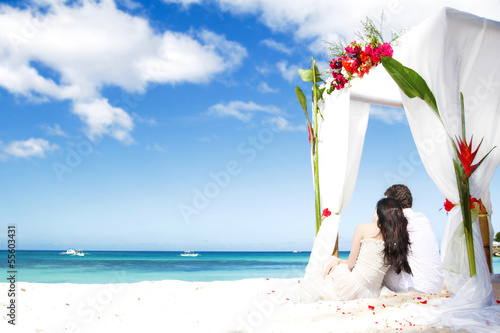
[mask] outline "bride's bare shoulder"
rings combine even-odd
[[[376,224],[372,223],[365,223],[357,226],[356,231],[357,232],[363,237],[361,238],[368,237],[373,237],[373,235],[377,233],[379,229],[378,228]]]

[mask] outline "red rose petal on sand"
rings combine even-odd
[[[499,304],[500,304],[500,300],[495,301]]]
[[[376,308],[374,306],[368,305],[368,307],[370,310],[374,310]]]
[[[421,304],[427,304],[427,300],[423,301],[422,300]]]

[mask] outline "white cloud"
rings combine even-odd
[[[270,66],[267,64],[263,64],[259,66],[255,66],[255,70],[258,72],[263,75],[268,75],[272,70],[271,66]]]
[[[189,5],[196,4],[201,4],[202,2],[202,0],[163,0],[163,2],[168,3],[172,3],[181,5],[185,7],[188,7]]]
[[[23,158],[36,157],[40,158],[44,158],[46,152],[50,152],[59,148],[56,144],[51,144],[47,141],[43,139],[37,138],[31,138],[24,141],[14,141],[2,147],[3,153],[16,157]]]
[[[271,39],[264,39],[266,40],[262,40],[260,43],[266,46],[271,49],[290,55],[292,52],[292,50],[282,43],[276,42],[275,40]]]
[[[256,112],[262,112],[267,114],[271,114],[275,115],[282,114],[282,110],[275,106],[269,105],[263,106],[252,102],[233,101],[226,104],[220,103],[213,106],[208,110],[208,114],[217,116],[222,117],[233,117],[243,122],[249,122],[252,118]]]
[[[289,82],[292,82],[296,80],[299,76],[298,71],[299,67],[296,65],[291,65],[289,66],[287,61],[282,61],[277,63],[277,67],[281,74],[283,78]]]
[[[272,127],[279,131],[306,131],[307,129],[306,125],[293,125],[286,119],[280,116],[276,116],[267,119],[263,121],[263,123]]]
[[[140,8],[142,8],[142,4],[138,2],[131,0],[117,0],[117,4],[118,3],[122,5],[126,8],[130,10],[134,10]]]
[[[370,116],[371,116],[388,124],[393,125],[391,124],[401,123],[405,121],[406,117],[403,109],[394,108],[375,105],[370,105]]]
[[[280,90],[276,88],[272,88],[265,82],[261,82],[258,86],[258,90],[263,93],[278,93],[279,91]]]
[[[44,124],[40,125],[40,128],[45,131],[46,134],[52,136],[56,136],[69,137],[69,136],[66,132],[61,129],[60,125],[56,123],[53,127],[49,126],[50,125]]]
[[[245,48],[236,42],[228,41],[225,37],[206,30],[183,33],[170,31],[156,32],[144,17],[134,16],[118,9],[112,0],[93,1],[86,0],[73,4],[62,1],[43,1],[32,2],[30,8],[23,9],[0,5],[0,86],[12,93],[38,99],[72,100],[74,105],[89,104],[101,100],[101,89],[106,86],[117,86],[128,92],[143,93],[149,84],[205,83],[213,79],[221,72],[229,72],[240,65],[247,53]],[[106,134],[129,141],[130,133],[119,134],[115,130]],[[51,70],[52,76],[43,75],[38,71],[37,63]],[[118,123],[116,127],[129,132],[133,127]],[[133,6],[134,2],[124,1],[124,5]],[[81,119],[85,121],[92,119],[90,115]],[[121,117],[114,117],[112,121],[120,121]],[[46,9],[38,9],[37,3]]]
[[[146,150],[150,151],[154,151],[164,153],[166,152],[166,149],[159,145],[160,144],[155,143],[152,145],[146,145]]]
[[[237,14],[252,14],[258,16],[261,22],[272,30],[278,32],[292,32],[297,41],[311,41],[310,45],[303,45],[313,51],[324,55],[324,48],[317,47],[324,41],[335,41],[339,35],[349,40],[355,38],[355,31],[361,29],[360,21],[369,16],[376,21],[384,10],[384,30],[388,33],[393,29],[397,31],[414,26],[444,7],[451,7],[495,20],[500,20],[500,3],[496,0],[479,0],[475,1],[463,0],[427,0],[413,1],[391,0],[357,0],[354,6],[351,1],[331,0],[316,0],[313,5],[310,1],[298,0],[216,0],[222,10]],[[183,0],[176,0],[187,6],[195,1]],[[195,3],[207,3],[209,0],[201,1]]]
[[[127,113],[120,108],[113,107],[108,103],[107,99],[102,98],[89,102],[76,102],[73,107],[73,112],[79,116],[81,120],[87,124],[85,131],[87,136],[92,140],[97,140],[103,135],[108,135],[127,144],[131,144],[133,140],[130,133],[134,126],[132,119]]]
[[[142,117],[139,115],[135,113],[132,113],[132,118],[135,120],[140,123],[146,124],[152,126],[157,124],[156,120],[153,118],[146,118]]]

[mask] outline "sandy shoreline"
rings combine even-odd
[[[69,332],[241,332],[356,332],[403,331],[418,332],[449,331],[412,323],[412,315],[403,310],[408,303],[424,307],[431,307],[441,299],[451,297],[445,289],[439,294],[393,293],[386,289],[378,299],[365,299],[342,302],[320,302],[309,304],[295,304],[286,298],[290,291],[297,286],[297,279],[248,279],[237,281],[211,282],[187,282],[171,280],[125,284],[45,284],[21,282],[17,284],[16,317],[16,328],[7,323],[7,307],[9,300],[7,283],[0,283],[0,332],[27,332],[46,333]],[[494,284],[496,297],[500,299],[500,284]]]

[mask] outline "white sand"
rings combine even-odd
[[[444,289],[439,295],[417,294],[395,294],[387,290],[377,299],[364,299],[345,302],[320,302],[309,304],[295,304],[286,298],[288,293],[297,286],[297,279],[250,279],[231,282],[186,282],[178,281],[144,282],[129,284],[104,284],[98,285],[17,283],[16,326],[8,325],[7,308],[9,300],[6,283],[0,283],[0,332],[31,332],[35,333],[84,332],[235,332],[371,332],[403,330],[413,332],[441,331],[431,327],[414,325],[412,316],[404,313],[405,303],[417,304],[423,307],[432,307],[436,300],[449,297],[449,293]]]

